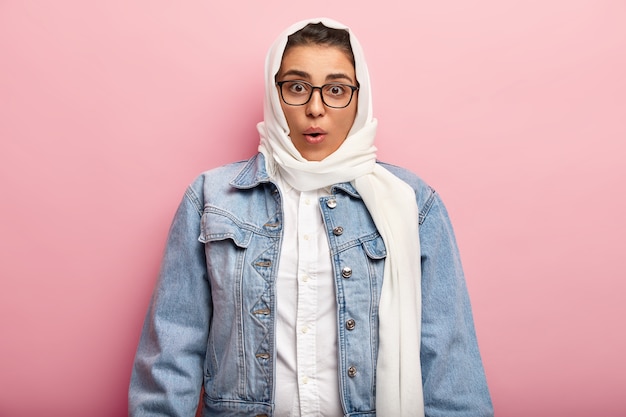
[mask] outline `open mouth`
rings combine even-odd
[[[327,134],[324,130],[318,127],[309,127],[308,129],[304,130],[303,134],[306,141],[311,144],[318,144],[324,141]]]
[[[326,136],[326,132],[308,132],[304,134],[304,137],[307,142],[311,144],[317,144],[323,142]]]

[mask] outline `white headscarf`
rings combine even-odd
[[[313,190],[342,182],[351,182],[360,194],[387,248],[383,283],[379,311],[379,344],[376,374],[376,412],[381,417],[424,416],[420,355],[421,315],[421,263],[416,196],[412,188],[376,163],[376,149],[374,145],[377,121],[373,118],[369,75],[361,46],[348,27],[330,19],[318,18],[299,22],[286,29],[271,46],[265,62],[265,87],[264,120],[257,127],[261,137],[259,151],[264,154],[268,172],[272,177],[278,172],[293,187],[301,191]],[[302,157],[291,141],[287,122],[283,112],[275,82],[275,75],[279,70],[288,36],[310,23],[320,23],[328,27],[348,30],[355,61],[356,78],[359,82],[358,107],[354,123],[345,141],[336,151],[321,161],[309,161]]]

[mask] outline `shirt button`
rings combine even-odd
[[[349,267],[343,267],[341,271],[341,274],[343,278],[350,278],[352,274],[352,269]]]
[[[346,328],[349,330],[353,330],[355,328],[356,324],[355,320],[353,319],[348,319],[346,322]]]
[[[306,283],[307,282],[309,281],[309,277],[308,275],[304,275],[303,274],[302,281]]]
[[[340,226],[338,226],[333,229],[333,234],[337,236],[339,236],[343,234],[344,230],[344,228]]]
[[[337,205],[337,203],[335,199],[331,198],[332,199],[327,200],[326,205],[327,203],[327,207],[329,207],[331,209],[335,208]]]
[[[305,198],[304,202],[306,205],[310,205],[311,201],[309,198]]]
[[[348,375],[350,378],[354,378],[356,375],[357,374],[357,370],[355,366],[350,366],[348,369]]]
[[[306,334],[308,332],[309,328],[307,326],[303,326],[301,329],[301,332]]]

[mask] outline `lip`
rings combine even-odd
[[[310,127],[302,132],[303,135],[306,141],[311,144],[316,144],[321,143],[325,138],[328,132],[318,127]]]

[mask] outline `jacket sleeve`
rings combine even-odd
[[[420,234],[422,274],[422,328],[421,357],[425,412],[426,417],[486,417],[493,416],[493,409],[476,338],[470,302],[459,254],[453,230],[446,210],[438,195],[430,187],[426,187],[420,214]]]
[[[194,417],[197,408],[203,379],[203,370],[211,312],[210,298],[205,259],[204,245],[198,241],[202,208],[200,200],[190,186],[187,191],[176,213],[170,229],[159,276],[144,324],[133,367],[129,390],[129,417],[159,416]]]

